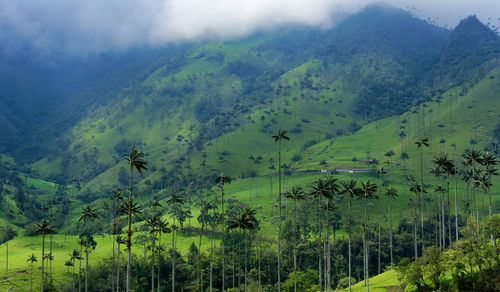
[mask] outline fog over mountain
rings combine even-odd
[[[363,0],[352,1],[344,0],[275,0],[271,1],[263,0],[246,1],[242,0],[154,0],[148,1],[126,0],[99,1],[95,0],[81,1],[52,0],[46,1],[27,0],[13,1],[2,0],[0,4],[0,37],[3,53],[11,55],[21,51],[35,52],[42,56],[58,54],[71,55],[85,55],[142,46],[161,46],[169,43],[192,42],[210,39],[229,39],[241,37],[257,31],[274,29],[292,25],[300,25],[316,27],[331,27],[350,14],[372,2]],[[391,0],[383,2],[393,6],[411,10],[417,15],[425,19],[431,19],[441,25],[454,27],[460,19],[475,13],[483,22],[498,25],[500,15],[493,13],[500,10],[500,2],[495,0],[468,1],[464,0],[459,1],[443,0],[438,1]]]

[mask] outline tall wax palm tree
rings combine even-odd
[[[327,220],[326,229],[326,249],[325,253],[326,253],[325,274],[325,291],[331,292],[331,247],[329,239],[330,221],[330,214],[336,210],[338,206],[337,207],[337,202],[336,198],[326,198],[322,203],[321,207],[326,213],[326,222]]]
[[[73,265],[72,283],[72,291],[74,292],[75,290],[74,280],[75,276],[75,270],[76,260],[81,260],[81,254],[77,249],[73,249],[73,251],[70,255],[70,260],[72,261]]]
[[[489,152],[485,152],[483,155],[483,163],[486,169],[485,174],[487,175],[490,186],[488,189],[489,203],[489,215],[491,218],[492,214],[492,206],[491,187],[491,183],[492,185],[491,179],[493,175],[498,175],[497,169],[495,167],[498,163],[498,161],[496,157],[493,153]]]
[[[452,239],[451,234],[450,201],[450,176],[456,174],[456,169],[454,164],[452,160],[447,159],[447,154],[442,154],[434,159],[433,162],[442,172],[446,174],[446,180],[447,202],[447,209],[448,225],[448,229],[449,243],[451,244]],[[459,214],[456,214],[456,218],[457,216]],[[458,220],[457,217],[456,220]]]
[[[293,238],[294,242],[293,246],[294,268],[294,291],[297,291],[297,280],[296,276],[297,270],[297,248],[296,250],[297,242],[297,225],[296,221],[297,209],[297,201],[301,201],[306,199],[306,197],[304,191],[299,187],[293,186],[291,190],[284,193],[285,197],[292,199],[294,203],[293,212],[294,216],[293,217],[294,222],[293,223]]]
[[[414,183],[410,186],[409,191],[413,193],[414,193],[415,197],[414,200],[410,199],[413,203],[413,219],[412,217],[414,232],[414,249],[415,261],[418,257],[418,250],[417,243],[418,245],[417,232],[417,220],[418,214],[417,216],[418,211],[417,209],[418,195],[421,191],[422,187],[418,184]],[[423,242],[424,238],[424,237],[420,238]]]
[[[439,243],[441,250],[444,250],[446,244],[445,243],[445,224],[444,220],[445,220],[444,199],[444,195],[446,192],[446,188],[440,185],[439,185],[435,187],[434,191],[439,194],[438,203],[438,217],[439,225],[438,223],[439,229]]]
[[[35,231],[42,234],[42,267],[41,292],[45,291],[44,290],[44,272],[45,274],[44,268],[45,248],[45,235],[47,234],[51,234],[55,233],[55,226],[51,225],[49,220],[45,219],[38,223],[36,223],[36,227]]]
[[[154,280],[155,272],[154,268],[155,258],[155,252],[156,236],[159,231],[159,217],[155,214],[146,220],[146,224],[148,227],[150,231],[149,232],[151,236],[152,240],[152,246],[151,250],[152,252],[151,263],[152,261],[151,270],[151,284],[152,292],[154,292],[155,281]]]
[[[160,278],[161,272],[160,274],[161,262],[161,253],[162,249],[161,244],[161,235],[164,233],[168,233],[172,232],[172,230],[168,225],[170,224],[164,220],[160,217],[158,221],[158,231],[159,235],[158,248],[158,253],[157,251],[158,257],[157,280],[157,288],[158,292],[160,292]]]
[[[348,214],[347,218],[348,238],[348,267],[349,287],[349,292],[351,292],[351,284],[352,286],[351,279],[351,218],[350,214],[351,210],[351,201],[354,196],[356,196],[360,189],[357,186],[357,180],[350,180],[348,181],[341,181],[340,183],[343,189],[341,190],[340,194],[344,195],[348,197],[348,208],[347,212]]]
[[[29,263],[30,261],[30,291],[33,291],[32,287],[33,277],[33,263],[36,262],[37,262],[37,257],[33,254],[31,254],[27,260]]]
[[[175,238],[176,228],[175,222],[176,218],[179,214],[179,209],[178,211],[179,206],[184,204],[184,200],[180,194],[172,194],[172,195],[167,201],[168,205],[171,206],[173,220],[172,229],[172,282],[172,292],[175,292]]]
[[[279,187],[278,188],[278,221],[278,272],[277,270],[278,278],[278,292],[281,292],[281,254],[280,256],[281,248],[280,244],[281,242],[281,186],[281,145],[283,140],[289,140],[289,137],[285,134],[288,134],[286,130],[279,129],[277,135],[273,135],[274,142],[278,142],[278,183]]]
[[[128,161],[130,172],[129,199],[129,204],[132,205],[133,201],[133,177],[134,169],[136,169],[139,174],[143,177],[143,171],[146,170],[147,161],[143,159],[145,153],[138,151],[135,145],[133,145],[130,152],[129,156],[124,158]],[[133,233],[131,227],[132,213],[126,213],[128,218],[127,243],[127,262],[126,285],[126,292],[130,292],[130,262],[131,258],[132,234]]]
[[[420,192],[419,204],[421,227],[422,249],[422,253],[425,247],[425,241],[423,240],[424,236],[424,208],[423,203],[424,205],[423,196],[423,191],[425,187],[424,183],[423,174],[423,149],[424,147],[428,147],[430,146],[429,139],[427,138],[421,138],[421,139],[415,142],[415,143],[420,150],[420,183],[421,187]]]
[[[120,248],[121,244],[126,244],[127,242],[121,235],[117,235],[115,240],[117,244],[117,257],[116,276],[116,291],[119,292],[120,290],[120,259],[121,255],[120,252]]]
[[[111,233],[113,238],[113,242],[112,249],[113,249],[112,256],[112,292],[114,289],[114,278],[115,258],[115,247],[116,235],[120,233],[120,230],[117,230],[118,226],[117,216],[118,214],[120,205],[123,201],[122,191],[119,189],[112,191],[111,199],[113,203],[111,229]]]
[[[384,183],[382,183],[379,189],[378,204],[378,274],[380,274],[381,266],[381,199],[382,185],[384,185]],[[382,175],[386,174],[387,172],[384,167],[378,167],[376,171],[379,176],[379,180],[382,181]]]
[[[210,219],[209,211],[213,208],[212,204],[206,201],[202,201],[202,207],[200,211],[200,214],[197,219],[201,226],[199,238],[198,252],[198,266],[199,272],[198,270],[199,280],[199,287],[201,290],[203,286],[203,282],[202,280],[203,276],[202,274],[203,270],[201,264],[201,248],[203,232],[206,226]]]
[[[231,183],[231,179],[223,173],[222,173],[215,179],[215,183],[218,184],[221,189],[221,213],[222,221],[224,224],[225,218],[224,220],[225,215],[224,210],[224,186],[225,184],[229,184]],[[221,249],[222,253],[222,290],[226,289],[225,288],[225,253],[224,249],[225,233],[225,229],[223,226],[222,235]]]
[[[482,199],[483,197],[482,204],[482,222],[484,227],[484,224],[484,194],[488,192],[488,190],[491,186],[490,181],[487,174],[483,171],[484,172],[481,172],[477,179],[473,182],[476,187],[480,187],[482,191]],[[483,227],[483,232],[484,230],[484,228]]]
[[[89,204],[84,207],[83,207],[81,212],[81,216],[78,221],[83,221],[86,226],[86,230],[85,235],[87,239],[87,242],[85,246],[86,259],[85,270],[85,292],[89,291],[88,290],[88,256],[89,238],[90,236],[88,228],[90,221],[99,217],[96,210],[92,205]]]
[[[473,181],[476,177],[476,165],[479,164],[483,164],[483,156],[481,151],[479,150],[472,149],[472,150],[466,152],[464,156],[464,162],[471,167]],[[478,209],[476,205],[476,200],[475,187],[472,188],[473,204],[473,212],[477,213],[473,216],[476,216],[477,223],[478,229],[479,227],[479,213]]]
[[[242,242],[241,235],[242,231],[244,231],[255,228],[257,224],[257,221],[255,217],[256,212],[255,209],[248,207],[244,208],[239,208],[236,214],[229,218],[227,222],[227,229],[229,230],[234,229],[238,229],[239,233],[238,246],[238,286],[240,292],[241,290],[241,240]],[[245,289],[246,292],[246,286]]]
[[[391,204],[391,200],[396,198],[398,196],[398,192],[396,189],[392,188],[388,188],[385,193],[385,194],[388,198],[388,209],[389,229],[389,240],[390,250],[391,266],[391,270],[393,267],[393,244],[392,225],[392,219]]]
[[[369,287],[368,254],[369,249],[368,248],[369,242],[368,244],[367,235],[367,201],[378,198],[377,194],[376,194],[378,186],[376,184],[372,183],[368,180],[366,181],[362,181],[359,190],[357,194],[358,198],[364,201],[364,214],[363,233],[364,253],[365,281],[367,289],[367,292],[369,291]]]
[[[64,265],[67,267],[67,274],[69,274],[69,269],[70,267],[74,267],[74,265],[71,259],[70,259],[66,261]]]
[[[86,240],[84,237],[80,236],[79,237],[77,240],[77,243],[80,247],[80,254],[83,254],[83,246],[87,245],[86,244]],[[79,260],[79,266],[78,283],[78,291],[80,292],[81,290],[81,272],[82,270],[81,265],[82,257],[80,257]]]
[[[322,222],[322,215],[321,211],[322,211],[321,205],[325,197],[331,197],[331,192],[329,184],[331,182],[325,177],[319,179],[319,180],[315,182],[316,184],[312,186],[312,191],[309,193],[317,199],[317,203],[318,231],[317,236],[318,236],[317,240],[318,246],[318,272],[320,287],[319,287],[322,292],[322,287],[323,281],[322,277],[323,273],[322,261],[323,261],[321,245],[323,241],[322,234],[323,227]]]

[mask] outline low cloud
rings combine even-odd
[[[301,25],[315,27],[331,27],[347,14],[355,12],[370,2],[361,0],[213,0],[87,0],[83,1],[69,0],[15,0],[0,0],[0,40],[3,52],[12,53],[22,50],[30,50],[42,55],[59,54],[85,54],[119,50],[137,46],[159,46],[171,43],[178,43],[212,39],[230,39],[244,36],[260,30],[265,30],[294,25]],[[498,15],[489,15],[500,10],[500,0],[480,0],[476,1],[464,0],[451,1],[447,0],[429,1],[390,0],[385,2],[396,7],[414,10],[420,17],[433,19],[442,25],[455,26],[460,19],[471,14],[477,14],[484,23],[492,16],[492,23],[498,25]]]

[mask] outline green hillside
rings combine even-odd
[[[498,176],[479,175],[490,168],[477,164],[461,164],[473,149],[498,156],[500,104],[500,77],[498,73],[498,35],[473,17],[465,18],[452,32],[428,23],[400,10],[377,5],[368,7],[330,30],[290,29],[261,33],[240,40],[209,42],[133,54],[129,61],[118,58],[101,64],[116,64],[99,81],[93,80],[51,112],[52,119],[27,120],[19,127],[6,111],[0,111],[0,120],[6,119],[5,136],[17,137],[24,127],[40,123],[40,133],[30,133],[28,137],[41,137],[0,155],[0,213],[4,223],[1,255],[9,243],[9,272],[0,282],[1,288],[25,291],[30,279],[27,258],[32,253],[40,255],[42,241],[34,223],[48,217],[54,226],[53,279],[58,290],[71,291],[71,267],[64,264],[77,244],[78,234],[91,231],[97,243],[90,258],[91,291],[109,290],[114,274],[110,259],[114,258],[113,231],[126,238],[127,217],[110,197],[119,188],[127,199],[131,173],[126,159],[133,144],[143,153],[148,165],[143,177],[133,170],[134,199],[142,212],[132,219],[133,284],[137,291],[150,290],[151,247],[158,243],[149,223],[157,215],[180,229],[176,233],[176,256],[172,256],[173,233],[162,236],[162,287],[170,287],[171,260],[178,261],[177,286],[187,292],[222,286],[222,241],[225,235],[226,261],[226,289],[231,286],[244,249],[245,280],[254,292],[261,283],[265,291],[277,290],[278,223],[281,219],[282,289],[293,292],[293,253],[298,248],[300,277],[316,292],[325,281],[317,271],[330,260],[333,289],[347,280],[347,251],[352,249],[352,274],[355,292],[363,290],[365,243],[373,291],[396,291],[403,282],[411,291],[415,284],[389,267],[417,253],[427,261],[430,257],[421,246],[441,245],[441,233],[446,238],[438,256],[447,257],[455,245],[489,241],[489,232],[469,231],[488,220],[488,195],[492,195],[492,214],[500,213]],[[292,192],[295,185],[310,194],[319,183],[331,178],[340,182],[376,183],[375,201],[353,199],[351,210],[341,186],[329,200],[314,198],[295,204],[290,198],[283,198],[282,218],[278,216],[279,176],[283,192]],[[223,172],[232,182],[223,186],[226,219],[236,220],[243,210],[254,210],[256,222],[251,230],[222,231],[221,188],[214,179]],[[457,175],[431,174],[438,156],[445,154]],[[442,270],[441,283],[452,283],[456,272],[461,265]],[[95,207],[97,218],[82,223],[82,207]],[[288,130],[278,158],[278,144],[272,137],[281,129]],[[34,266],[35,286],[41,285],[40,259]],[[410,192],[420,185],[421,160],[425,192]],[[427,136],[430,147],[418,148],[416,142]],[[400,194],[396,199],[384,196],[390,187]],[[472,170],[474,185],[461,180]],[[171,203],[175,195],[181,196],[184,205]],[[318,207],[327,202],[334,204],[328,212]],[[455,218],[461,240],[455,244]],[[394,241],[394,260],[387,246]],[[473,274],[477,261],[466,264]],[[7,262],[0,255],[0,273]],[[38,147],[40,152],[18,157]],[[122,269],[127,256],[122,245]],[[477,250],[498,251],[482,245]],[[485,270],[490,271],[496,266],[493,260]],[[12,138],[3,147],[19,140]],[[425,278],[422,285],[433,286]],[[383,167],[385,172],[377,173],[377,167]],[[452,264],[464,264],[455,258]],[[297,232],[293,223],[298,219]]]

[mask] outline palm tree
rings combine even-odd
[[[36,227],[35,231],[42,234],[42,271],[41,288],[41,292],[43,292],[44,282],[44,262],[45,254],[44,250],[45,246],[45,235],[47,234],[51,234],[55,233],[54,226],[50,224],[50,220],[44,219],[40,222],[36,223]]]
[[[450,245],[452,240],[451,231],[450,205],[450,181],[449,179],[451,175],[456,175],[456,169],[454,164],[452,160],[447,159],[447,154],[442,154],[434,159],[433,162],[442,172],[446,174],[446,181],[447,201],[447,205],[448,227],[449,239]],[[455,216],[458,217],[458,214]],[[457,218],[455,219],[458,220]]]
[[[124,158],[128,161],[130,172],[129,199],[129,205],[131,206],[133,202],[133,173],[134,167],[140,175],[143,176],[143,170],[147,170],[146,166],[147,162],[143,159],[144,153],[137,150],[135,145],[133,145],[130,152],[129,156]],[[131,259],[132,233],[131,225],[132,213],[127,213],[128,217],[127,243],[127,263],[126,286],[126,292],[130,292],[130,261]]]
[[[231,180],[230,178],[223,173],[222,173],[215,179],[215,183],[219,185],[221,189],[221,219],[223,223],[225,221],[224,216],[225,218],[224,207],[224,185],[226,184],[230,184]],[[223,226],[222,239],[221,245],[222,257],[222,290],[226,289],[225,288],[225,254],[224,247],[225,231]]]
[[[297,210],[296,205],[297,201],[305,200],[306,198],[304,191],[299,187],[294,187],[289,191],[284,193],[285,197],[288,198],[292,199],[294,203],[293,214],[294,212],[293,221],[294,219],[293,228],[293,237],[294,242],[293,246],[294,266],[294,291],[297,291],[297,281],[296,277],[297,269],[297,252],[296,248],[297,244],[297,227],[296,218]]]
[[[413,193],[414,193],[415,197],[413,200],[411,198],[410,200],[413,201],[413,219],[412,219],[414,227],[414,247],[415,261],[418,257],[418,249],[417,244],[418,246],[417,231],[417,216],[418,218],[417,211],[418,193],[420,193],[422,188],[419,184],[414,183],[410,186],[409,191]],[[424,240],[424,237],[421,237],[422,241]]]
[[[87,241],[84,237],[80,236],[79,237],[77,240],[77,243],[80,247],[80,254],[84,253],[83,252],[83,246],[85,246]],[[79,267],[78,284],[78,291],[80,292],[81,290],[81,265],[82,257],[80,257],[79,260]]]
[[[393,245],[392,226],[392,219],[391,204],[391,200],[396,198],[398,195],[398,191],[392,187],[387,189],[385,194],[388,198],[388,208],[389,228],[389,235],[390,239],[389,243],[390,247],[391,269],[393,268]]]
[[[242,239],[241,238],[241,234],[242,230],[246,231],[247,230],[255,228],[257,224],[257,221],[255,217],[256,211],[250,207],[243,208],[245,209],[240,208],[232,217],[228,219],[227,223],[227,230],[235,229],[239,229],[238,260],[238,283],[239,291],[241,291],[241,243]],[[246,285],[245,290],[246,292]]]
[[[486,168],[485,174],[487,175],[490,186],[488,187],[489,205],[489,215],[491,218],[492,214],[492,206],[491,187],[491,177],[494,175],[498,175],[497,170],[495,167],[498,163],[498,161],[496,157],[493,153],[489,152],[485,152],[483,155],[483,163]]]
[[[117,267],[116,276],[117,274],[116,283],[116,291],[119,292],[120,290],[120,284],[119,286],[120,280],[119,282],[120,276],[120,248],[121,244],[125,244],[127,243],[126,239],[122,238],[121,235],[117,235],[115,240],[117,244]]]
[[[70,260],[72,261],[73,265],[72,285],[72,291],[74,292],[75,290],[74,280],[75,274],[75,264],[76,260],[81,260],[81,254],[77,249],[73,249],[73,251],[70,255]]]
[[[424,234],[424,219],[423,192],[425,185],[424,186],[423,173],[423,147],[428,147],[430,146],[429,139],[427,138],[421,138],[421,139],[415,142],[415,143],[420,150],[420,186],[421,184],[419,203],[420,212],[421,226],[422,249],[422,253],[425,247]]]
[[[359,190],[356,185],[357,185],[357,180],[351,180],[347,181],[341,181],[340,184],[341,184],[343,188],[341,192],[342,195],[346,195],[348,198],[348,216],[347,220],[348,230],[348,266],[349,274],[348,272],[349,282],[349,292],[351,292],[351,236],[351,219],[350,215],[351,207],[351,199],[355,196],[356,196],[359,191]]]
[[[278,184],[279,184],[278,191],[278,207],[279,211],[278,218],[278,272],[277,270],[278,278],[278,292],[282,291],[281,290],[281,254],[280,256],[281,248],[280,244],[281,242],[281,144],[283,140],[289,140],[289,136],[286,136],[287,131],[279,129],[277,135],[273,135],[274,142],[278,142],[278,179],[279,177]]]
[[[472,179],[474,180],[476,177],[476,164],[483,164],[483,156],[481,151],[473,149],[465,153],[464,158],[464,162],[471,167],[472,173]],[[478,228],[479,226],[479,212],[477,207],[476,206],[476,201],[475,188],[474,186],[472,195],[473,197],[473,212],[476,212],[477,224]]]
[[[179,209],[178,211],[179,205],[184,205],[184,200],[180,194],[172,194],[172,195],[167,201],[167,203],[171,206],[173,221],[174,219],[172,226],[172,259],[172,292],[175,292],[175,233],[177,227],[175,225],[175,220],[176,218],[179,214]]]
[[[203,201],[202,202],[202,207],[200,211],[200,214],[197,219],[201,226],[199,238],[198,252],[199,251],[198,255],[199,283],[199,287],[201,291],[203,286],[202,278],[202,274],[203,270],[201,264],[201,248],[203,232],[207,223],[209,222],[210,218],[209,211],[214,207],[209,202]]]
[[[69,269],[70,267],[74,267],[74,265],[71,259],[70,259],[66,261],[64,265],[67,267],[67,274],[69,274]]]
[[[367,292],[369,291],[369,286],[368,255],[369,250],[368,245],[369,245],[366,234],[367,234],[367,200],[375,199],[379,197],[376,194],[377,189],[377,185],[368,181],[361,181],[361,186],[357,194],[358,198],[365,201],[364,206],[364,214],[363,233],[364,253],[365,281],[367,289]]]
[[[88,260],[89,234],[89,229],[88,231],[89,221],[90,221],[99,217],[96,210],[92,205],[89,204],[82,208],[81,214],[82,214],[80,218],[79,217],[79,221],[83,221],[86,226],[86,234],[87,242],[85,246],[86,259],[85,272],[85,292],[87,292],[88,288]]]
[[[154,292],[154,284],[155,284],[154,280],[155,270],[154,272],[155,248],[156,235],[159,231],[159,217],[155,214],[146,220],[146,224],[150,230],[150,232],[152,239],[152,250],[151,248],[152,254],[152,268],[151,277],[152,292]]]
[[[117,215],[119,211],[119,207],[120,205],[123,201],[122,191],[119,189],[112,191],[111,199],[113,202],[113,210],[111,226],[111,233],[113,237],[113,244],[112,249],[113,247],[112,258],[112,264],[113,268],[112,273],[112,292],[114,289],[114,280],[113,282],[114,277],[115,257],[115,245],[116,237],[120,232],[121,231],[116,229],[119,225],[117,219]]]
[[[383,183],[382,183],[380,188],[379,189],[378,204],[378,232],[378,274],[380,274],[381,262],[381,197],[382,187]],[[383,181],[382,180],[382,175],[387,173],[387,171],[382,167],[378,167],[377,169],[377,173],[379,176],[379,180]]]
[[[31,254],[27,260],[29,263],[30,261],[30,291],[33,291],[32,287],[33,277],[33,263],[36,262],[37,262],[37,257],[33,254]]]
[[[323,228],[322,221],[321,207],[324,197],[330,196],[331,191],[329,185],[329,180],[325,178],[320,178],[312,188],[313,190],[309,193],[317,199],[318,223],[317,244],[318,242],[318,272],[320,288],[319,290],[322,291],[322,286],[323,282],[322,278],[323,272],[322,264],[321,243],[323,242],[322,233]]]
[[[160,278],[161,272],[160,274],[161,262],[161,253],[162,249],[161,244],[161,237],[162,233],[169,233],[173,230],[168,226],[168,222],[167,222],[160,217],[158,223],[158,231],[159,235],[158,248],[158,261],[157,288],[158,292],[160,292]]]

